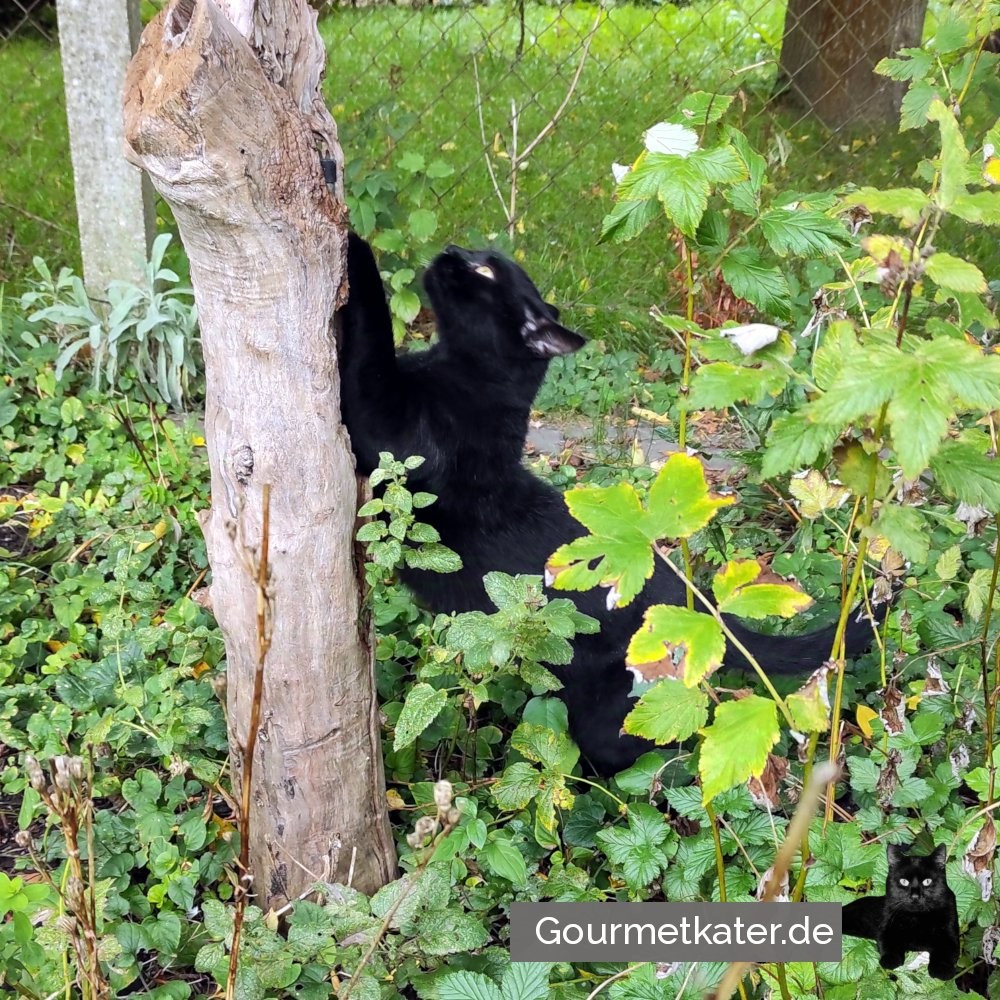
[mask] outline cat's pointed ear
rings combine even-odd
[[[889,844],[887,850],[888,861],[890,866],[895,866],[906,860],[907,856],[903,848],[898,845],[893,844]]]
[[[531,318],[522,326],[522,334],[525,345],[532,354],[543,359],[569,354],[578,350],[586,343],[586,339],[581,335],[550,319],[539,319]]]
[[[947,850],[946,845],[940,843],[927,858],[936,866],[940,867],[944,866],[946,860]]]

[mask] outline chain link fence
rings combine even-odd
[[[888,41],[894,48],[918,38],[928,0],[901,0],[879,25],[864,12],[892,8],[882,0],[704,0],[681,3],[532,3],[522,0],[447,5],[346,0],[323,6],[319,25],[330,54],[324,91],[342,132],[353,221],[364,234],[378,234],[383,249],[418,266],[445,242],[495,242],[532,260],[532,267],[559,276],[554,289],[565,302],[600,303],[611,293],[646,304],[666,280],[655,254],[597,245],[602,219],[613,203],[612,163],[629,164],[641,150],[643,131],[673,113],[684,95],[696,89],[737,95],[733,119],[767,155],[777,182],[812,190],[842,183],[865,152],[865,184],[896,180],[911,173],[921,150],[898,145],[892,125],[855,134],[837,128],[882,99],[870,70],[873,52]],[[0,182],[0,281],[18,279],[36,252],[56,262],[78,263],[75,217],[53,2],[49,0],[2,0],[0,14]],[[607,262],[620,254],[636,255],[622,289],[622,269]]]

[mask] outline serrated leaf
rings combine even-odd
[[[685,125],[702,126],[706,124],[712,124],[720,119],[729,107],[734,99],[732,95],[724,95],[712,92],[697,91],[687,95],[680,103],[677,114],[673,116],[676,121]]]
[[[907,91],[902,100],[900,108],[900,132],[922,127],[926,124],[931,106],[940,99],[936,87],[924,81],[915,81]]]
[[[619,200],[602,222],[600,242],[609,241],[617,243],[626,242],[634,238],[646,228],[660,214],[657,202],[650,198],[635,200]]]
[[[533,962],[531,963],[512,963],[504,974],[501,986],[502,1000],[542,1000],[549,995],[548,982],[552,963],[544,962]]]
[[[896,504],[883,506],[876,521],[868,531],[869,535],[880,535],[887,539],[891,547],[908,559],[918,563],[926,562],[930,541],[923,518],[915,508]]]
[[[699,765],[704,803],[710,803],[717,795],[744,782],[752,776],[760,777],[767,762],[768,755],[780,736],[777,715],[777,706],[772,700],[752,695],[740,700],[725,702],[717,707],[712,724],[702,730],[703,737]]]
[[[438,222],[436,213],[426,208],[418,208],[410,213],[408,220],[408,225],[411,235],[420,242],[426,242],[434,234],[437,229]]]
[[[746,299],[765,313],[784,319],[791,318],[790,295],[786,280],[778,268],[766,265],[754,250],[742,248],[730,252],[722,261],[721,268],[724,279],[738,297]]]
[[[927,113],[928,120],[939,123],[941,139],[940,181],[936,197],[937,204],[945,211],[949,210],[958,196],[966,192],[965,180],[969,157],[960,129],[954,114],[941,100],[933,100]]]
[[[685,537],[706,525],[718,508],[733,502],[733,497],[716,497],[709,493],[702,464],[694,457],[675,452],[664,464],[648,493],[648,506],[644,508],[635,489],[628,482],[609,487],[576,487],[564,495],[571,514],[591,533],[560,547],[550,558],[547,568],[556,589],[589,589],[598,585],[612,588],[612,602],[620,607],[626,605],[640,592],[653,571],[653,545],[658,539]]]
[[[939,251],[931,255],[924,263],[925,273],[940,287],[948,291],[971,293],[985,293],[987,289],[986,279],[976,265],[947,253]]]
[[[528,759],[541,764],[547,770],[570,771],[578,760],[579,752],[575,745],[565,733],[553,731],[543,726],[539,726],[528,723],[521,723],[511,736],[511,747]]]
[[[721,361],[701,365],[695,373],[691,383],[688,406],[693,409],[719,409],[731,406],[739,401],[756,405],[771,397],[778,395],[790,379],[787,369],[774,365],[740,366]]]
[[[542,776],[539,771],[527,762],[519,761],[508,766],[501,777],[491,788],[491,793],[500,808],[509,811],[515,811],[525,808],[541,787]]]
[[[645,609],[643,624],[630,640],[626,656],[626,664],[636,670],[644,680],[668,678],[683,681],[688,687],[696,684],[720,667],[725,651],[725,641],[720,625],[711,615],[672,605],[655,605]]]
[[[831,447],[838,437],[838,428],[831,424],[814,423],[801,414],[788,414],[780,417],[773,423],[768,434],[767,447],[762,458],[761,475],[765,478],[770,478],[781,473],[795,470],[814,463],[820,455]]]
[[[402,710],[397,721],[394,736],[393,749],[397,751],[410,745],[433,721],[447,702],[447,692],[442,689],[436,689],[425,683],[418,683],[407,693]]]
[[[661,745],[687,739],[707,722],[708,708],[708,697],[700,687],[688,687],[676,681],[665,679],[657,683],[640,697],[625,719],[623,729],[627,733],[649,739]]]
[[[851,245],[851,239],[842,224],[818,211],[810,210],[792,210],[781,208],[764,212],[759,221],[762,234],[774,252],[781,256],[792,254],[798,256],[827,256]]]
[[[995,225],[1000,224],[1000,192],[994,191],[980,191],[961,194],[956,197],[950,209],[950,213],[966,221],[978,224]]]
[[[990,444],[987,437],[977,432],[975,436],[968,434],[963,439],[945,442],[931,461],[931,468],[937,482],[946,493],[972,506],[982,506],[994,514],[1000,512],[1000,462],[985,454]]]
[[[452,909],[422,914],[417,924],[419,947],[428,955],[445,955],[459,953],[469,953],[483,946],[488,938],[487,932],[478,919],[472,914]]]
[[[679,452],[668,456],[648,492],[649,534],[652,540],[663,538],[688,538],[706,525],[720,508],[734,503],[734,498],[712,494],[706,481],[704,466],[698,458]]]
[[[461,971],[443,976],[436,982],[436,994],[437,1000],[504,1000],[499,989],[491,979],[480,973]]]
[[[797,731],[801,733],[823,732],[829,728],[830,712],[831,708],[828,695],[828,668],[824,666],[814,672],[804,685],[785,699],[786,704]]]

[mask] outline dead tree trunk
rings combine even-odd
[[[884,57],[893,55],[899,48],[920,45],[927,0],[789,0],[786,13],[776,96],[815,114],[827,125],[835,129],[857,121],[892,124],[897,119],[905,86],[874,73],[874,66]]]
[[[255,585],[245,559],[261,545],[262,486],[271,484],[269,590],[273,608],[273,642],[265,664],[261,724],[254,762],[249,834],[255,893],[264,907],[293,898],[319,877],[372,891],[394,876],[395,854],[387,816],[369,628],[361,612],[353,539],[357,493],[349,442],[340,422],[333,320],[342,273],[346,233],[343,204],[326,188],[319,155],[341,159],[335,127],[318,94],[325,56],[306,0],[227,0],[174,0],[146,29],[127,75],[124,103],[127,156],[146,171],[173,209],[190,262],[203,342],[207,385],[205,425],[211,469],[212,503],[202,522],[212,568],[211,601],[226,640],[230,742],[236,788],[242,771],[257,650]]]

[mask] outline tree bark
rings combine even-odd
[[[779,68],[777,97],[810,111],[833,129],[857,122],[892,124],[897,119],[905,86],[873,73],[876,63],[904,47],[920,46],[927,0],[788,0]]]
[[[254,888],[261,906],[277,906],[301,893],[317,878],[372,891],[394,877],[395,855],[386,807],[370,626],[362,608],[353,539],[358,492],[348,438],[340,422],[334,324],[346,244],[346,213],[325,184],[319,154],[342,160],[334,125],[319,96],[324,53],[306,0],[227,0],[174,0],[145,29],[126,79],[124,106],[127,157],[145,169],[174,212],[190,264],[202,335],[207,387],[205,426],[211,469],[211,507],[201,520],[212,570],[211,602],[227,643],[229,735],[235,788],[240,786],[257,655],[256,590],[246,555],[260,550],[263,484],[271,484],[269,578],[273,631],[264,671],[261,725],[253,766],[249,839]]]

